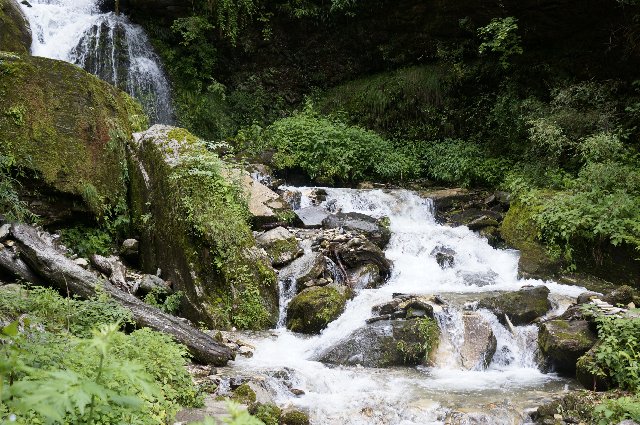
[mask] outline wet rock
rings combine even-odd
[[[1,50],[20,54],[29,55],[32,41],[32,36],[29,24],[20,7],[15,0],[5,0],[0,3],[0,42]]]
[[[377,246],[368,240],[363,238],[354,238],[344,243],[333,244],[329,249],[329,253],[336,261],[336,263],[341,264],[350,269],[356,269],[367,264],[373,264],[377,266],[382,277],[387,278],[390,274],[392,265],[391,261],[387,259],[383,251]]]
[[[496,218],[486,214],[483,214],[475,218],[468,223],[467,226],[471,230],[476,231],[486,227],[495,227],[499,226],[499,222]]]
[[[297,287],[299,289],[307,282],[317,279],[325,272],[326,266],[326,262],[324,256],[318,252],[312,252],[310,253],[306,253],[279,271],[279,278],[283,280],[287,279],[292,281]]]
[[[384,278],[377,265],[369,263],[362,266],[350,273],[349,279],[352,283],[352,288],[356,290],[378,288],[384,283]]]
[[[287,328],[294,332],[310,334],[317,334],[331,322],[339,317],[343,312],[349,295],[347,289],[343,287],[329,286],[315,286],[304,290],[297,295],[290,301],[287,312]]]
[[[443,269],[450,268],[454,266],[455,260],[455,251],[448,247],[437,247],[429,254],[435,258],[439,266]]]
[[[421,364],[425,362],[438,343],[439,334],[438,327],[432,319],[422,318],[421,319],[380,321],[369,324],[359,329],[330,349],[320,357],[320,361],[333,364],[346,365],[361,365],[367,367],[384,367]]]
[[[609,303],[614,306],[620,305],[625,306],[634,301],[635,294],[634,289],[627,285],[623,285],[615,289],[603,297],[602,296],[602,300]]]
[[[267,231],[256,238],[256,243],[265,250],[273,266],[282,266],[289,263],[302,253],[299,246],[298,242],[293,234],[289,231],[282,227],[277,227],[268,231]]]
[[[593,292],[588,291],[583,293],[582,293],[577,297],[576,304],[579,305],[591,302],[592,299],[600,296],[600,294]]]
[[[383,318],[421,318],[423,317],[434,318],[434,312],[438,312],[442,310],[441,302],[434,296],[425,296],[398,294],[394,294],[394,298],[390,301],[382,304],[377,305],[372,308],[372,313],[375,320],[368,320],[372,323]]]
[[[485,369],[491,362],[496,351],[497,345],[497,341],[489,323],[480,313],[466,313],[463,315],[464,333],[464,342],[460,349],[460,354],[462,366],[468,370],[478,370]]]
[[[468,286],[476,286],[481,287],[495,284],[496,279],[499,275],[492,270],[486,270],[488,271],[474,272],[462,271],[457,274],[462,278],[464,284]]]
[[[310,206],[294,211],[297,216],[301,221],[304,228],[321,228],[323,220],[331,214],[327,210],[321,207],[315,206]]]
[[[323,228],[328,229],[340,228],[349,231],[360,233],[383,250],[390,241],[391,233],[388,227],[388,219],[376,219],[367,215],[353,212],[347,213],[338,212],[327,217],[322,221]]]
[[[259,228],[274,223],[278,223],[282,221],[282,217],[287,214],[292,214],[290,207],[279,195],[260,182],[252,178],[249,173],[242,171],[235,171],[241,174],[241,184],[245,192],[248,196],[248,206],[253,226]]]
[[[576,371],[576,363],[578,359],[589,351],[598,339],[590,328],[589,323],[585,320],[568,321],[560,320],[551,320],[540,325],[538,343],[541,353],[552,368],[560,373],[570,375],[574,375]]]
[[[122,244],[119,251],[120,256],[128,263],[134,265],[138,264],[139,260],[139,241],[136,239],[126,239]]]
[[[508,317],[512,324],[517,326],[529,324],[538,318],[546,314],[551,308],[551,303],[548,298],[550,290],[545,286],[536,286],[534,287],[524,287],[517,291],[513,292],[508,292],[492,297],[483,299],[478,302],[478,308],[485,308],[495,313],[501,323],[506,324],[505,314]]]

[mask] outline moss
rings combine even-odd
[[[126,171],[125,145],[132,132],[137,128],[130,123],[137,120],[141,126],[146,122],[141,107],[127,95],[76,66],[60,61],[36,57],[25,57],[6,55],[0,55],[0,103],[5,108],[0,115],[0,154],[9,155],[16,159],[16,166],[33,173],[41,183],[57,192],[85,199],[90,210],[98,214],[125,202],[127,176]]]
[[[31,43],[31,34],[28,23],[15,0],[0,0],[0,45],[3,50],[23,54],[29,54]]]
[[[533,216],[535,211],[534,208],[520,203],[513,203],[510,207],[502,223],[500,231],[503,238],[510,246],[520,250],[520,260],[519,264],[520,272],[528,276],[544,278],[549,277],[559,271],[559,262],[551,257],[546,248],[538,239],[539,230],[535,223]]]
[[[183,129],[163,126],[156,126],[138,142],[132,143],[131,169],[131,207],[135,227],[140,230],[146,250],[142,254],[142,267],[151,272],[159,266],[185,295],[180,312],[196,322],[202,322],[214,328],[228,328],[233,325],[245,329],[265,329],[277,321],[277,280],[268,260],[255,249],[255,241],[248,222],[249,216],[245,196],[240,186],[229,177],[233,174],[228,165],[206,149],[204,143]],[[148,187],[146,180],[154,182]],[[153,217],[148,222],[144,217]]]
[[[255,404],[250,407],[249,412],[254,416],[260,420],[266,425],[278,425],[282,410],[274,404],[268,403],[266,404]]]
[[[348,298],[346,291],[342,292],[335,287],[331,286],[323,287],[312,287],[305,290],[295,296],[289,304],[287,318],[287,327],[294,332],[309,333],[318,333],[328,325],[332,321],[339,317],[344,310],[346,302]]]
[[[309,415],[304,412],[297,410],[290,410],[283,413],[280,419],[280,425],[310,425]]]
[[[241,404],[249,405],[256,402],[256,395],[255,393],[248,384],[243,384],[234,390],[231,399]]]
[[[433,319],[427,318],[418,318],[407,321],[401,326],[395,327],[393,337],[396,342],[395,348],[402,356],[402,364],[407,365],[414,365],[424,363],[431,357],[438,345],[439,341],[439,328]],[[398,360],[396,355],[393,354],[393,350],[389,350],[386,360],[388,365],[396,365]]]

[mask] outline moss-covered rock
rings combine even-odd
[[[299,245],[294,235],[283,227],[278,227],[261,234],[255,239],[259,246],[265,249],[274,266],[282,266],[287,264],[294,260],[301,252]]]
[[[502,223],[500,231],[503,238],[509,246],[516,248],[520,251],[519,268],[519,273],[525,277],[538,278],[547,278],[557,273],[560,269],[561,263],[550,256],[545,246],[537,239],[538,229],[533,219],[533,209],[520,203],[512,203]]]
[[[599,343],[596,343],[588,352],[578,359],[576,366],[576,379],[587,389],[595,391],[606,391],[613,387],[613,383],[612,380],[604,370],[596,364],[596,353],[598,349]]]
[[[303,411],[297,410],[288,410],[283,412],[280,418],[280,425],[309,425],[310,423],[309,415]]]
[[[348,298],[347,290],[342,287],[330,286],[313,286],[301,292],[292,299],[288,307],[287,316],[287,328],[295,332],[310,334],[317,334],[331,322],[340,316],[344,310],[346,302]]]
[[[431,355],[438,346],[439,336],[439,328],[433,319],[427,318],[415,318],[417,319],[404,320],[377,321],[357,330],[344,340],[322,355],[320,360],[324,362],[343,365],[355,365],[359,364],[366,367],[382,367],[423,364],[428,362]]]
[[[579,358],[589,351],[598,339],[589,326],[589,323],[585,320],[565,321],[567,320],[552,320],[541,324],[539,332],[538,344],[542,354],[553,369],[561,373],[573,376],[576,371],[576,364]]]
[[[247,384],[243,384],[234,390],[231,399],[236,402],[242,404],[249,405],[256,402],[256,394],[251,387]]]
[[[102,215],[117,205],[126,206],[127,181],[126,144],[132,132],[141,130],[147,121],[140,106],[131,97],[72,64],[46,58],[23,56],[0,52],[0,154],[14,158],[16,166],[29,176],[28,187],[37,186],[49,196],[72,198],[96,215]]]
[[[135,134],[130,146],[130,194],[133,223],[140,233],[140,260],[144,271],[153,272],[160,268],[165,279],[172,282],[174,289],[184,292],[181,312],[191,320],[218,328],[234,326],[241,328],[266,328],[276,323],[278,310],[277,282],[269,261],[257,247],[249,225],[249,215],[245,196],[240,183],[228,176],[238,175],[205,147],[204,143],[183,129],[157,125],[147,131]]]
[[[0,50],[22,54],[29,54],[32,40],[30,28],[26,18],[20,9],[18,3],[14,0],[0,0]]]
[[[514,326],[529,324],[546,313],[551,309],[551,304],[548,298],[550,290],[544,286],[536,286],[534,287],[524,287],[518,291],[502,293],[496,296],[483,299],[478,302],[478,307],[487,309],[495,313],[501,323],[506,324],[506,315]]]
[[[276,405],[272,403],[261,404],[259,403],[255,403],[249,407],[249,413],[262,421],[266,425],[278,425],[282,412],[282,410]]]

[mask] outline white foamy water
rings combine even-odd
[[[554,375],[542,373],[536,366],[537,329],[535,325],[516,327],[513,334],[499,323],[495,315],[487,311],[478,311],[490,324],[497,341],[497,349],[492,361],[485,370],[463,370],[456,358],[464,336],[461,330],[462,316],[458,307],[451,306],[445,316],[438,319],[442,334],[441,350],[448,350],[445,360],[432,367],[377,369],[354,367],[329,367],[313,360],[363,326],[373,306],[390,300],[393,293],[440,294],[446,299],[448,293],[471,302],[483,292],[519,290],[522,286],[544,284],[550,289],[558,310],[565,308],[569,300],[583,292],[584,288],[534,280],[522,280],[517,277],[518,251],[494,249],[482,238],[463,226],[454,228],[440,225],[435,221],[432,202],[409,191],[327,189],[327,200],[321,204],[330,211],[357,212],[376,217],[389,217],[392,236],[385,253],[393,262],[393,271],[387,283],[379,289],[365,289],[348,302],[344,313],[318,336],[301,337],[281,328],[276,331],[278,336],[258,339],[253,359],[237,359],[233,369],[252,373],[288,367],[297,387],[306,391],[304,396],[296,398],[285,388],[276,391],[280,404],[290,403],[309,410],[315,424],[415,424],[444,423],[450,411],[459,409],[480,414],[489,423],[522,423],[521,411],[552,392],[562,392],[568,382]],[[454,267],[441,269],[432,254],[432,250],[444,247],[455,251]],[[310,200],[302,196],[301,207],[310,205]],[[278,386],[275,380],[270,385]]]
[[[141,27],[131,23],[125,15],[117,16],[114,12],[101,13],[98,0],[30,0],[29,5],[21,4],[22,9],[29,21],[33,36],[33,41],[31,49],[33,55],[66,61],[79,66],[127,92],[140,101],[153,123],[171,124],[174,120],[169,83],[160,65],[160,61]]]

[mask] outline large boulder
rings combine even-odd
[[[294,297],[290,302],[288,306],[286,324],[291,331],[308,334],[316,334],[323,330],[329,323],[338,318],[343,313],[348,297],[347,288],[330,285],[331,286],[315,286],[305,289]]]
[[[32,36],[28,21],[22,12],[18,3],[14,0],[0,0],[0,50],[10,52],[28,55],[29,54],[32,41]]]
[[[256,237],[257,244],[266,251],[274,266],[282,266],[287,264],[294,260],[301,252],[298,242],[293,234],[283,227],[276,227]]]
[[[478,302],[478,307],[487,309],[495,313],[501,323],[506,324],[505,314],[514,326],[531,324],[533,321],[547,313],[551,308],[551,303],[548,298],[550,290],[545,286],[536,286],[534,287],[524,287],[517,291],[513,292],[507,292],[491,297],[483,299]]]
[[[0,52],[0,104],[2,108],[0,115],[0,154],[14,158],[16,166],[29,178],[24,178],[23,187],[31,194],[42,192],[31,205],[32,210],[43,217],[43,224],[47,224],[49,218],[62,219],[78,208],[100,215],[109,212],[121,212],[126,205],[127,183],[128,178],[125,148],[132,132],[146,127],[147,119],[139,105],[131,97],[76,66],[65,62],[37,57],[19,56]]]
[[[550,257],[547,249],[537,238],[538,230],[532,217],[533,214],[532,209],[519,203],[512,203],[502,223],[500,230],[502,237],[508,245],[520,251],[519,266],[519,272],[523,277],[546,279],[554,275],[560,271],[561,262]]]
[[[296,259],[288,265],[280,270],[279,275],[280,280],[289,280],[299,290],[303,289],[303,284],[314,280],[321,277],[325,273],[326,267],[326,261],[324,255],[319,252],[310,252]]]
[[[333,364],[346,365],[361,365],[367,367],[384,367],[422,364],[428,362],[430,355],[438,345],[439,335],[438,327],[434,320],[429,318],[418,318],[410,320],[388,320],[371,323],[353,333],[321,356],[320,361]]]
[[[340,228],[349,231],[357,232],[362,234],[368,239],[382,249],[384,249],[390,240],[391,234],[388,225],[388,219],[376,219],[370,216],[364,214],[353,212],[345,213],[340,212],[327,216],[322,222],[322,226],[326,229]]]
[[[373,264],[377,266],[380,274],[385,278],[389,276],[391,272],[392,263],[385,255],[383,251],[376,245],[371,242],[367,239],[360,237],[355,237],[344,243],[333,243],[329,248],[330,254],[337,260],[336,262],[345,266],[346,268],[354,270],[366,264]]]
[[[576,373],[576,363],[579,358],[588,352],[596,342],[597,338],[586,320],[567,321],[563,320],[551,320],[540,325],[538,343],[541,353],[554,371],[572,376]]]
[[[183,291],[181,313],[191,320],[218,328],[226,328],[232,325],[242,328],[265,328],[275,324],[278,313],[278,292],[275,274],[263,250],[257,249],[249,224],[249,214],[241,184],[229,177],[238,174],[205,148],[204,143],[183,129],[160,125],[155,125],[147,131],[135,134],[130,144],[129,155],[131,211],[134,225],[140,234],[140,261],[144,272],[153,273],[160,267],[164,279],[172,282],[174,290]]]
[[[248,208],[252,225],[257,228],[260,228],[271,224],[284,222],[295,217],[288,204],[276,193],[254,178],[247,171],[233,170],[233,178],[239,180],[248,199]],[[239,179],[237,174],[240,174]]]

